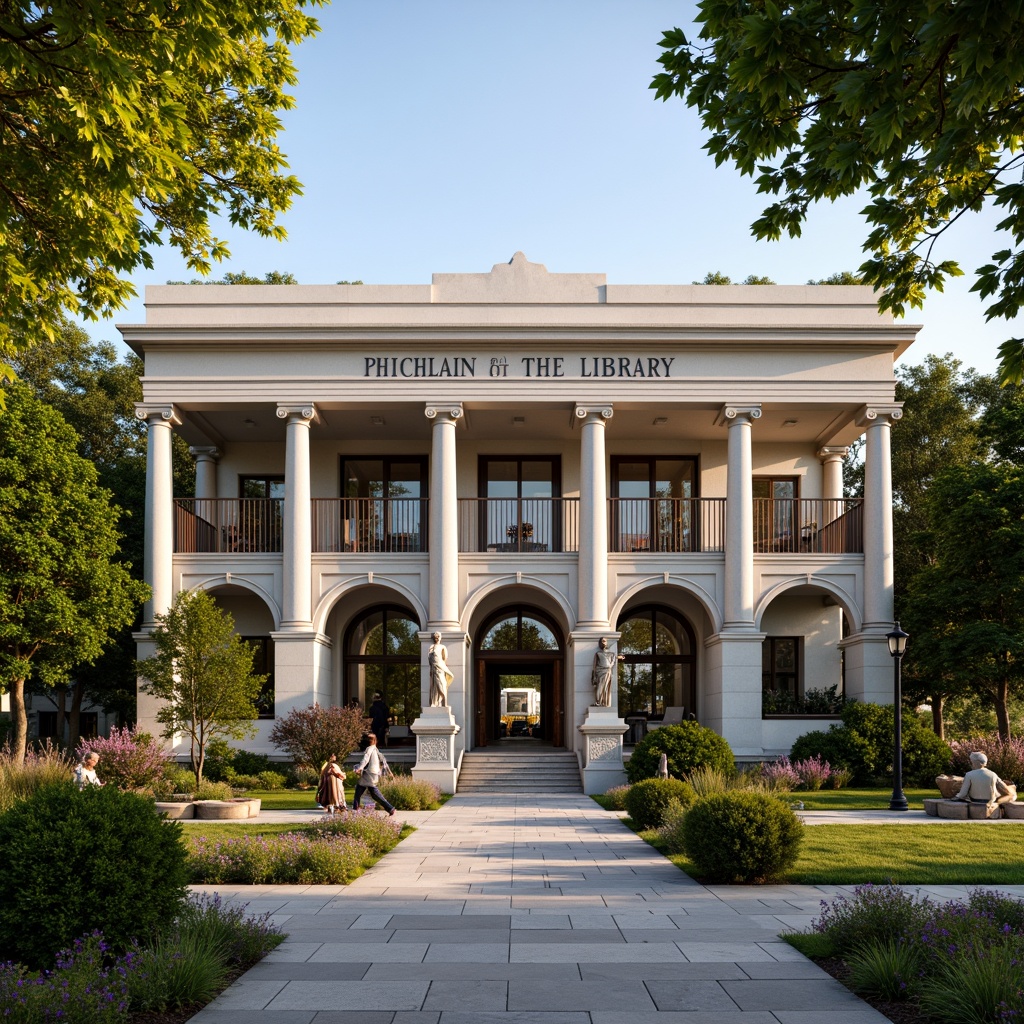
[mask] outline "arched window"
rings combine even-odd
[[[643,714],[661,717],[668,706],[684,706],[687,714],[696,713],[694,677],[695,655],[695,641],[692,629],[682,616],[669,608],[651,606],[629,612],[619,622],[620,638],[617,652],[624,657],[619,664],[618,687],[618,707],[620,716]]]
[[[368,611],[350,626],[345,643],[346,678],[344,699],[346,703],[356,699],[365,709],[369,706],[375,692],[380,692],[389,708],[395,725],[408,725],[419,716],[421,709],[421,690],[420,683],[421,645],[418,635],[419,625],[405,609],[389,606],[379,606]]]
[[[521,652],[560,651],[560,646],[555,630],[535,613],[519,613],[503,614],[487,626],[483,633],[480,643],[480,651],[509,651]]]

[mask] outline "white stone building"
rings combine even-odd
[[[368,701],[382,689],[397,723],[417,735],[417,773],[454,789],[464,752],[500,744],[500,691],[529,677],[541,694],[541,741],[577,752],[588,793],[621,780],[622,734],[648,716],[691,714],[727,738],[738,758],[774,757],[817,722],[762,715],[762,689],[800,693],[837,684],[858,700],[891,701],[892,547],[889,437],[895,419],[893,364],[918,330],[879,313],[869,287],[614,285],[601,274],[556,274],[520,255],[484,274],[436,274],[429,286],[165,286],[146,289],[147,323],[121,327],[126,342],[145,359],[144,397],[137,414],[149,423],[146,574],[154,592],[138,642],[140,658],[151,653],[146,630],[184,587],[210,590],[260,648],[273,684],[253,748],[270,753],[270,720],[297,706]],[[429,708],[426,654],[434,631],[441,633],[453,675],[446,707]],[[591,674],[601,636],[622,654],[610,708],[595,708]],[[198,460],[194,500],[171,494],[171,431],[186,438]],[[866,434],[864,500],[844,499],[840,464],[846,447]],[[140,693],[139,725],[153,729],[153,702]]]

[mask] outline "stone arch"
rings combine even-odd
[[[216,596],[216,591],[225,589],[236,588],[247,591],[260,598],[266,606],[273,620],[273,630],[280,629],[281,609],[271,593],[258,584],[234,573],[224,573],[191,582],[187,589],[191,591],[202,590]]]
[[[396,596],[409,605],[422,628],[427,621],[427,610],[417,594],[404,583],[382,575],[370,573],[352,577],[332,587],[322,595],[313,613],[313,627],[319,632],[325,632],[329,618],[336,605],[344,598],[361,589],[376,590],[380,592],[367,604],[386,603],[389,595]]]
[[[808,588],[821,591],[834,599],[847,617],[850,634],[860,633],[862,618],[857,603],[848,591],[829,580],[808,575],[802,575],[778,582],[762,593],[756,604],[754,612],[755,628],[760,630],[764,614],[773,601],[787,593],[800,588]]]
[[[488,608],[483,614],[489,613],[491,601],[497,592],[502,591],[501,604],[507,605],[531,603],[530,591],[541,594],[546,600],[540,607],[552,614],[557,610],[560,627],[568,636],[575,627],[576,617],[572,605],[560,591],[545,580],[522,574],[514,573],[504,576],[491,578],[468,597],[464,606],[460,625],[470,636],[479,623],[482,608]]]
[[[660,573],[634,582],[617,596],[613,606],[610,610],[610,621],[615,624],[628,606],[642,596],[643,592],[658,587],[668,587],[678,589],[695,599],[709,618],[712,634],[720,632],[723,626],[723,621],[720,609],[713,595],[703,587],[684,577],[668,574]]]

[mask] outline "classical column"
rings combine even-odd
[[[147,422],[148,429],[146,493],[146,513],[144,543],[144,568],[145,580],[151,588],[151,596],[144,609],[142,628],[146,632],[156,625],[155,615],[165,613],[171,606],[173,599],[173,570],[174,518],[172,476],[172,428],[182,424],[174,405],[150,405],[139,402],[135,407],[136,417]]]
[[[818,450],[817,455],[822,464],[822,492],[823,506],[819,526],[822,527],[838,518],[845,511],[843,503],[844,493],[843,464],[849,448],[841,446],[825,446]]]
[[[891,451],[891,424],[902,418],[902,404],[883,406],[864,406],[857,419],[857,425],[866,427],[865,450],[863,543],[864,551],[864,630],[868,632],[892,629],[893,620],[893,549]]]
[[[457,500],[456,425],[463,415],[462,403],[446,403],[442,405],[427,404],[424,415],[432,422],[432,448],[430,476],[429,535],[429,624],[431,628],[451,629],[459,626],[458,571],[458,505]]]
[[[724,602],[724,626],[726,630],[754,629],[753,518],[751,424],[762,416],[760,405],[723,407],[718,418],[718,424],[728,424],[728,446]]]
[[[575,408],[575,416],[581,423],[579,555],[578,560],[578,615],[577,628],[608,627],[608,593],[607,589],[608,559],[607,475],[605,451],[605,424],[614,415],[612,406],[605,404],[595,406],[578,404]]]
[[[210,446],[190,446],[189,451],[195,460],[195,496],[196,500],[214,499],[218,497],[217,486],[217,462],[221,453],[218,448]]]
[[[282,629],[310,627],[312,611],[312,543],[310,467],[310,424],[319,418],[314,403],[294,404],[278,404],[276,415],[286,421],[285,490],[283,514],[283,532]]]

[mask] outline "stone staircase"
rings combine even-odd
[[[561,749],[512,749],[501,747],[465,752],[457,785],[458,794],[503,793],[514,792],[534,794],[557,793],[582,793],[579,765],[575,753]]]

